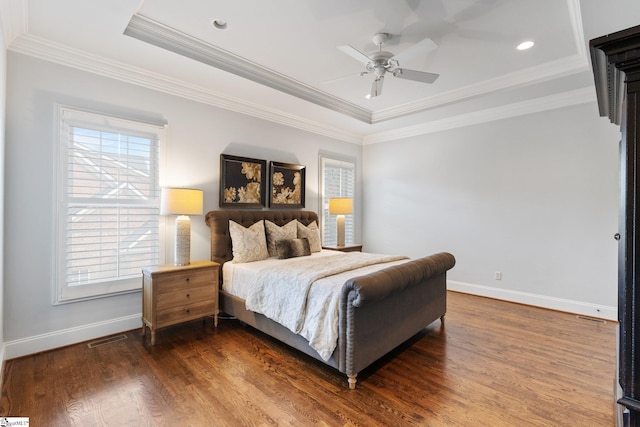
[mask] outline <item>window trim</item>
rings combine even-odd
[[[144,120],[110,113],[61,104],[55,104],[55,122],[56,130],[54,148],[54,180],[53,219],[54,243],[52,264],[53,278],[53,305],[57,305],[102,298],[141,291],[142,285],[141,273],[135,277],[115,279],[110,279],[95,283],[84,284],[80,286],[69,286],[66,282],[65,266],[66,258],[64,254],[67,247],[65,221],[67,217],[67,205],[66,186],[68,175],[68,169],[61,156],[65,154],[63,147],[63,134],[66,123],[63,122],[65,112],[83,115],[106,121],[110,120],[114,123],[127,124],[133,128],[137,126],[153,129],[158,138],[158,177],[158,191],[164,181],[162,160],[166,158],[165,153],[166,147],[166,121]],[[161,265],[165,260],[165,231],[164,222],[159,216],[158,227],[158,260]],[[111,131],[119,126],[106,126]],[[159,208],[159,195],[157,202]],[[131,133],[136,134],[132,129]]]

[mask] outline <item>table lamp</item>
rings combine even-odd
[[[176,221],[174,261],[175,265],[190,265],[190,219],[188,215],[203,215],[203,193],[201,190],[180,188],[163,188],[161,194],[161,202],[160,215],[178,215]]]
[[[337,225],[337,246],[345,246],[345,219],[344,215],[352,214],[353,208],[353,203],[351,198],[329,198],[329,214],[337,215],[336,219]]]

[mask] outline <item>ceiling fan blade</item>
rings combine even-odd
[[[346,46],[337,46],[337,49],[350,56],[360,62],[367,64],[372,61],[371,59],[361,52],[349,45],[344,45]]]
[[[409,61],[419,55],[425,55],[432,50],[436,49],[439,46],[430,38],[425,38],[425,39],[412,46],[406,50],[396,55],[392,59],[397,61],[400,66],[405,62]]]
[[[378,77],[380,78],[376,78],[372,84],[371,92],[370,95],[369,99],[379,96],[381,94],[384,80],[384,77]]]
[[[420,71],[397,68],[391,73],[396,77],[404,79],[426,83],[434,83],[439,76],[439,74],[424,72]]]
[[[328,84],[337,82],[343,80],[358,76],[364,76],[370,73],[367,71],[363,71],[361,72],[355,73],[348,75],[339,77],[321,82],[323,84]]]

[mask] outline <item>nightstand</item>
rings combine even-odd
[[[351,244],[353,245],[338,246],[336,245],[322,246],[322,249],[334,250],[338,251],[347,252],[361,252],[362,248],[362,245],[361,245]]]
[[[143,268],[142,335],[145,335],[147,326],[151,331],[151,345],[155,344],[156,333],[157,329],[213,315],[214,319],[214,324],[217,328],[218,316],[218,274],[219,264],[211,261],[195,261],[186,266],[164,265]]]

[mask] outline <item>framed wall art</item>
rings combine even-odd
[[[224,154],[220,154],[220,196],[219,207],[247,208],[262,208],[266,206],[266,179],[267,167],[266,160],[255,159]]]
[[[303,208],[305,205],[305,166],[270,161],[270,175],[269,206],[273,208]]]

